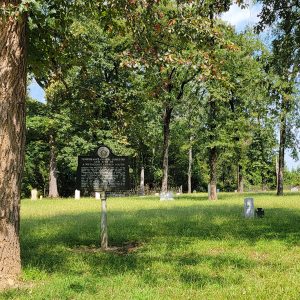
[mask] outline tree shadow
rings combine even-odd
[[[261,240],[280,241],[289,247],[299,245],[300,233],[298,226],[300,219],[300,212],[282,208],[269,208],[265,218],[246,219],[242,217],[242,208],[237,205],[216,206],[212,204],[202,206],[194,205],[187,207],[181,207],[177,206],[129,211],[108,211],[109,237],[110,246],[120,246],[129,241],[137,241],[144,246],[132,253],[121,254],[110,252],[96,251],[92,253],[83,251],[79,253],[75,251],[79,246],[95,247],[99,244],[100,226],[100,213],[90,212],[57,215],[47,218],[22,219],[21,228],[21,250],[23,267],[35,268],[49,274],[57,272],[78,275],[88,272],[101,277],[129,272],[136,272],[142,276],[144,282],[154,285],[158,283],[154,272],[144,272],[149,268],[151,269],[157,259],[172,265],[178,272],[180,279],[183,283],[202,287],[208,284],[232,284],[235,279],[226,279],[219,275],[212,276],[186,267],[195,266],[207,261],[211,266],[218,268],[232,267],[243,270],[255,267],[254,261],[237,257],[229,257],[220,253],[216,255],[200,255],[196,253],[190,253],[177,254],[176,249],[182,239],[186,247],[195,240],[211,241],[228,240],[234,243],[244,242],[252,246]],[[159,253],[159,258],[151,256],[147,251],[148,245],[157,242],[163,244],[165,249],[164,253]],[[74,266],[77,261],[85,266],[81,269]]]

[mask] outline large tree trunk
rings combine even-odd
[[[237,189],[238,193],[244,193],[244,179],[242,166],[238,164],[238,170],[237,174],[238,172],[237,181],[238,185]]]
[[[277,195],[283,195],[283,189],[284,179],[283,181],[284,175],[284,157],[285,153],[286,135],[286,121],[285,112],[281,118],[280,129],[280,137],[279,156],[278,166],[277,183]]]
[[[189,156],[188,173],[188,193],[191,193],[192,191],[192,166],[193,158],[192,149],[192,145],[189,150]]]
[[[25,108],[26,86],[26,24],[25,19],[16,19],[12,17],[4,18],[0,16],[0,287],[5,285],[8,279],[12,279],[19,275],[21,269],[19,237],[19,231],[20,215],[19,217],[21,183],[24,161],[25,133]],[[0,5],[2,9],[9,5],[18,5],[20,1],[2,1]]]
[[[164,138],[163,149],[163,174],[161,192],[167,192],[168,190],[168,158],[169,148],[170,128],[170,124],[172,112],[173,108],[168,106],[165,109],[163,117],[163,134]]]
[[[50,143],[49,141],[50,147],[50,161],[49,180],[49,195],[47,195],[51,198],[55,198],[59,197],[59,195],[57,185],[57,169],[56,154],[56,150],[55,141],[53,135],[50,135]]]
[[[217,149],[218,148],[214,147],[209,150],[209,160],[210,178],[210,191],[209,200],[217,200]]]

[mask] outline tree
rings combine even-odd
[[[261,44],[249,33],[236,35],[232,30],[224,30],[223,37],[228,40],[228,47],[220,47],[215,50],[212,65],[212,72],[206,76],[205,82],[207,94],[203,103],[206,109],[206,117],[202,131],[205,135],[206,144],[208,155],[208,160],[210,171],[210,181],[211,191],[210,198],[215,200],[217,198],[216,189],[218,174],[217,169],[219,165],[218,161],[220,156],[222,161],[227,163],[220,166],[224,167],[228,163],[235,164],[235,174],[238,173],[237,180],[238,190],[242,193],[245,176],[247,157],[247,150],[251,142],[251,123],[257,111],[267,107],[266,85],[265,74],[263,69],[264,65],[261,60],[262,53],[264,53],[264,49]]]
[[[31,23],[34,23],[32,11],[27,12],[32,9],[37,11],[44,12],[43,18],[38,19],[41,15],[36,19],[48,21],[47,15],[51,14],[51,10],[45,9],[48,4],[43,5],[37,1],[3,0],[0,5],[0,85],[1,114],[0,119],[1,136],[0,155],[0,239],[0,279],[8,277],[13,277],[19,274],[21,267],[20,260],[19,237],[19,214],[21,183],[24,161],[25,129],[25,106],[27,67],[27,44],[28,36],[26,31],[28,15]],[[65,7],[75,5],[74,3],[64,3],[60,5]],[[51,36],[50,26],[48,26],[47,37]],[[62,20],[66,15],[60,11]],[[34,25],[38,27],[39,21]],[[48,40],[50,45],[53,42]]]
[[[272,188],[276,186],[274,178],[275,176],[275,148],[276,144],[275,131],[275,125],[273,120],[269,118],[263,113],[262,115],[258,114],[256,118],[252,120],[252,141],[249,147],[247,155],[248,157],[246,168],[248,174],[249,182],[256,187],[261,185],[261,190],[265,192],[268,188]]]
[[[294,90],[295,84],[298,76],[300,56],[298,51],[299,47],[299,2],[296,0],[285,1],[273,0],[259,0],[262,4],[262,10],[260,14],[261,19],[256,28],[258,32],[262,31],[267,25],[274,25],[274,38],[272,42],[273,52],[274,53],[273,68],[280,78],[282,84],[278,85],[276,93],[280,107],[279,116],[279,130],[280,134],[278,172],[277,177],[277,195],[283,195],[284,169],[284,162],[285,150],[288,146],[288,134],[292,132],[293,128],[290,122],[296,104]]]
[[[49,153],[49,142],[48,127],[49,119],[47,116],[47,107],[45,104],[29,98],[26,99],[26,136],[25,159],[25,166],[22,183],[22,197],[29,197],[32,189],[36,189],[44,195],[46,195],[46,190],[48,189],[49,173],[49,160],[50,162]]]
[[[175,107],[182,101],[185,89],[188,83],[200,76],[200,74],[211,67],[209,63],[212,47],[217,47],[224,42],[219,28],[213,24],[211,16],[215,13],[219,13],[229,8],[230,1],[214,1],[215,6],[209,1],[198,2],[192,0],[188,5],[185,1],[181,2],[171,1],[167,2],[157,1],[149,5],[141,1],[131,1],[125,8],[128,22],[132,31],[133,47],[125,53],[128,59],[127,65],[136,67],[145,73],[149,83],[149,94],[161,104],[163,133],[162,162],[163,175],[161,188],[162,192],[166,192],[168,188],[169,154],[170,134],[170,126]]]
[[[0,282],[10,277],[14,278],[21,271],[19,236],[20,191],[24,160],[25,130],[25,111],[26,81],[26,15],[15,11],[15,14],[9,14],[22,2],[18,0],[8,1],[6,0],[1,2],[0,13],[0,117],[0,126],[1,130],[0,135]]]

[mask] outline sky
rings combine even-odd
[[[30,84],[28,88],[28,92],[30,97],[34,99],[38,100],[42,102],[45,102],[45,94],[44,90],[40,87],[34,79],[33,79]]]
[[[258,15],[260,11],[260,5],[251,5],[246,9],[242,9],[237,5],[235,4],[231,6],[229,11],[221,15],[222,19],[235,27],[238,32],[244,30],[247,26],[251,26],[255,24],[259,20]],[[43,102],[45,102],[45,94],[42,88],[37,84],[34,79],[29,86],[29,95],[33,98]],[[295,169],[300,166],[300,161],[295,162],[290,156],[288,152],[285,158],[288,169]]]
[[[247,26],[249,26],[253,25],[259,21],[259,19],[258,15],[260,11],[260,6],[258,5],[249,5],[249,7],[245,9],[241,9],[238,5],[234,4],[233,4],[228,12],[225,13],[221,15],[221,18],[225,21],[236,27],[236,31],[240,31],[244,30]]]

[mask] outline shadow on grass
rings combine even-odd
[[[125,255],[101,252],[89,253],[80,253],[73,251],[76,247],[82,246],[93,247],[99,243],[100,214],[95,212],[88,212],[76,214],[67,214],[46,218],[22,219],[21,230],[21,246],[23,268],[34,268],[50,274],[55,272],[75,275],[94,274],[98,276],[106,276],[134,272],[140,274],[145,283],[155,285],[159,283],[155,272],[144,272],[158,261],[172,265],[183,283],[201,287],[208,284],[233,284],[235,279],[230,280],[218,275],[214,276],[194,270],[192,266],[197,266],[203,263],[207,263],[214,268],[223,268],[230,267],[242,270],[255,267],[255,263],[251,260],[225,256],[221,253],[209,256],[201,255],[187,251],[178,254],[178,248],[187,249],[189,244],[196,240],[209,241],[228,240],[234,243],[245,242],[253,245],[261,240],[279,240],[290,246],[299,245],[300,234],[298,226],[300,219],[299,212],[281,208],[275,209],[268,209],[266,218],[247,220],[242,217],[241,207],[236,205],[219,206],[207,205],[208,206],[177,207],[168,207],[156,209],[142,209],[134,212],[112,211],[108,212],[109,232],[109,241],[111,246],[115,245],[119,246],[128,241],[137,241],[145,245],[139,251]],[[151,254],[147,246],[153,247],[158,242],[162,253]]]

